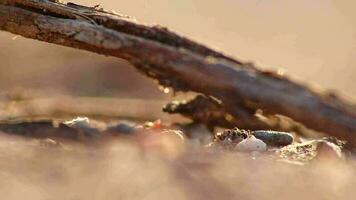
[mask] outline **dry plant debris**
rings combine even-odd
[[[47,120],[23,122],[8,124],[0,124],[0,131],[13,135],[18,135],[35,138],[47,139],[46,142],[55,144],[54,140],[64,141],[68,140],[87,143],[95,143],[118,137],[124,138],[131,137],[138,138],[139,143],[146,148],[154,146],[164,146],[164,148],[172,148],[178,146],[174,144],[180,144],[178,149],[182,149],[182,143],[199,145],[200,146],[204,144],[190,142],[191,136],[180,130],[181,128],[174,125],[163,124],[160,120],[154,122],[136,123],[124,121],[114,122],[107,122],[95,120],[91,120],[85,117],[79,117],[74,119],[65,121],[51,120]],[[329,151],[333,152],[340,157],[344,157],[345,142],[339,140],[335,138],[326,138],[304,142],[295,142],[292,135],[284,132],[268,131],[261,130],[257,131],[252,131],[235,128],[216,133],[213,140],[207,147],[213,149],[217,148],[234,152],[245,152],[264,151],[275,152],[278,157],[284,158],[290,161],[296,161],[305,162],[310,161],[320,152],[326,151],[327,147],[317,148],[320,146],[325,146],[330,147]],[[160,140],[168,142],[168,146]]]

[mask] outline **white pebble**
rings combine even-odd
[[[251,136],[238,143],[235,147],[235,149],[239,151],[245,151],[249,152],[258,151],[265,151],[267,150],[267,146],[262,140],[258,139],[253,136]]]
[[[89,126],[90,122],[89,118],[85,117],[77,117],[77,118],[67,121],[66,121],[62,123],[70,127],[77,128],[85,127]]]

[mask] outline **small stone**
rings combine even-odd
[[[276,147],[286,146],[292,144],[294,139],[292,135],[290,133],[277,131],[265,130],[258,130],[256,131],[252,131],[252,134],[257,138],[261,140],[270,146],[278,146]]]
[[[251,152],[256,151],[266,151],[267,149],[267,145],[263,141],[258,139],[252,135],[250,136],[239,143],[235,146],[235,149],[239,151]]]
[[[70,128],[76,129],[79,133],[79,135],[81,139],[88,138],[96,138],[100,136],[102,131],[105,130],[105,124],[101,123],[100,123],[97,121],[93,121],[86,117],[77,117],[77,118],[67,121],[63,122],[64,125]]]
[[[63,124],[68,125],[66,126],[77,128],[88,127],[90,124],[90,120],[86,117],[77,117],[77,118],[63,122]]]
[[[344,157],[344,156],[340,147],[333,143],[328,141],[323,141],[323,140],[318,142],[316,150],[317,152],[316,159],[318,160],[322,160],[339,159],[343,159]]]
[[[129,135],[133,134],[137,132],[136,125],[134,123],[126,122],[119,122],[121,123],[112,124],[108,125],[107,129],[104,131],[107,133],[109,133],[113,135]]]
[[[182,153],[184,152],[185,146],[185,141],[184,136],[182,132],[178,130],[152,130],[150,131],[142,132],[139,136],[138,140],[140,147],[146,151],[154,152],[158,152],[162,155],[167,156],[167,158],[174,158],[178,156]]]

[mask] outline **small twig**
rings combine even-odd
[[[237,112],[238,116],[232,114],[224,107],[222,103],[210,97],[208,97],[201,95],[197,95],[194,99],[190,100],[176,101],[170,103],[163,107],[163,111],[172,114],[180,114],[186,117],[191,118],[194,122],[199,123],[207,124],[211,128],[218,126],[222,127],[231,128],[238,127],[244,129],[250,129],[254,130],[259,129],[274,129],[277,127],[273,127],[267,123],[258,119],[255,115],[255,111],[246,109],[241,106]]]
[[[191,100],[175,101],[164,106],[163,111],[172,114],[180,114],[191,119],[196,123],[202,123],[207,125],[211,129],[216,126],[220,127],[231,128],[238,127],[242,129],[253,130],[274,130],[279,131],[294,132],[302,136],[312,136],[313,132],[304,127],[303,125],[281,116],[271,115],[263,115],[263,113],[255,113],[257,111],[246,108],[241,105],[235,108],[235,114],[232,114],[230,110],[223,106],[223,104],[212,98],[200,95]]]

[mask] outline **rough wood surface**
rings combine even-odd
[[[144,26],[131,21],[127,17],[111,13],[98,8],[81,6],[71,3],[64,4],[59,2],[44,0],[0,0],[0,29],[27,37],[74,48],[82,49],[105,55],[118,57],[130,61],[138,70],[155,79],[163,86],[171,87],[176,91],[195,91],[221,100],[226,108],[231,110],[232,114],[239,117],[238,109],[234,109],[241,105],[252,110],[261,109],[271,114],[279,114],[287,116],[315,130],[327,133],[349,141],[351,145],[356,146],[356,110],[355,105],[346,102],[335,95],[315,91],[305,86],[273,73],[261,71],[254,67],[233,59],[171,32],[164,28]]]
[[[304,137],[313,138],[320,135],[302,125],[302,124],[296,122],[289,118],[278,115],[267,115],[263,113],[256,113],[255,110],[248,109],[241,105],[240,107],[235,106],[235,113],[238,113],[239,118],[237,118],[237,114],[233,115],[228,108],[224,107],[222,103],[213,98],[202,95],[198,95],[192,100],[174,101],[169,103],[163,107],[163,111],[172,114],[179,114],[191,119],[195,123],[205,124],[211,131],[215,127],[222,127],[232,129],[236,127],[248,130],[270,130],[292,132]]]

